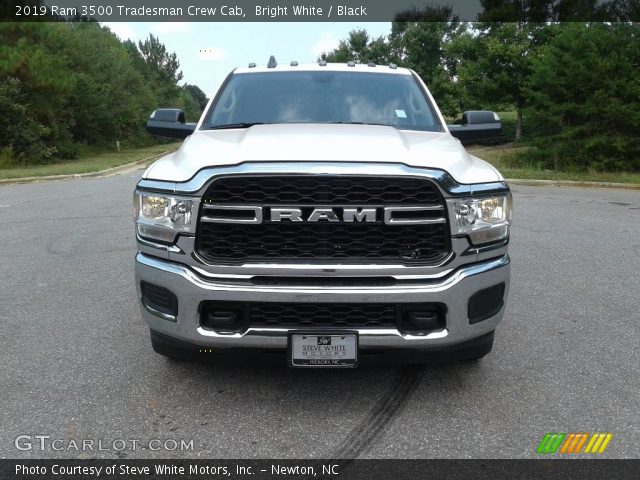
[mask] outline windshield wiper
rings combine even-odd
[[[211,129],[228,129],[243,128],[247,128],[251,127],[255,125],[261,125],[266,124],[263,122],[242,122],[238,123],[227,124],[219,125],[215,125],[208,128]]]
[[[334,121],[330,122],[324,122],[322,123],[333,124],[343,124],[362,125],[385,126],[393,127],[393,125],[382,123],[359,122],[356,121]]]
[[[255,125],[260,125],[273,124],[268,122],[238,122],[240,123],[235,123],[212,126],[208,128],[212,130],[219,129],[226,129],[247,128],[251,127]],[[393,125],[381,123],[355,122],[350,122],[336,121],[334,122],[318,122],[324,124],[341,124],[364,125],[372,125],[394,127]],[[295,122],[283,122],[286,123],[297,123]],[[303,122],[306,123],[315,123],[313,122]]]

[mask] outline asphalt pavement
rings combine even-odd
[[[351,370],[298,370],[266,365],[215,365],[173,362],[153,353],[136,303],[133,265],[135,249],[131,193],[141,170],[113,177],[0,186],[0,458],[114,458],[317,458],[358,456],[364,458],[536,458],[536,447],[546,432],[610,432],[614,435],[604,455],[608,458],[640,458],[640,191],[604,189],[512,186],[515,208],[511,247],[512,283],[504,322],[497,330],[494,350],[480,362],[421,367],[369,366]],[[94,441],[92,451],[81,441]]]

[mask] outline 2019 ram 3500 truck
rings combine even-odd
[[[146,127],[151,134],[186,139],[178,150],[154,162],[139,181],[134,196],[138,252],[135,261],[136,284],[143,318],[150,328],[154,351],[173,358],[230,357],[236,353],[278,358],[292,366],[353,366],[362,360],[385,359],[413,362],[480,358],[492,349],[494,331],[503,317],[509,286],[510,261],[507,252],[511,214],[511,193],[497,169],[466,152],[459,139],[470,140],[499,133],[502,127],[496,114],[484,111],[465,112],[459,125],[447,126],[427,87],[413,71],[395,66],[348,64],[277,65],[273,56],[268,65],[234,69],[228,76],[196,125],[185,123],[183,111],[172,109],[155,110]]]

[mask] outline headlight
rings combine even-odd
[[[173,242],[177,233],[195,233],[195,221],[193,217],[197,214],[199,199],[190,197],[183,197],[161,194],[141,192],[134,192],[134,204],[137,233],[142,237],[169,243]]]
[[[512,210],[512,196],[510,192],[504,195],[481,198],[471,198],[451,199],[447,200],[450,214],[452,231],[452,235],[468,235],[473,245],[479,245],[494,242],[508,237]]]

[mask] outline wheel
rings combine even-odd
[[[185,347],[183,343],[172,339],[155,331],[151,330],[150,335],[152,347],[155,352],[166,357],[176,360],[183,361],[190,361],[194,360],[196,352],[193,349]]]

